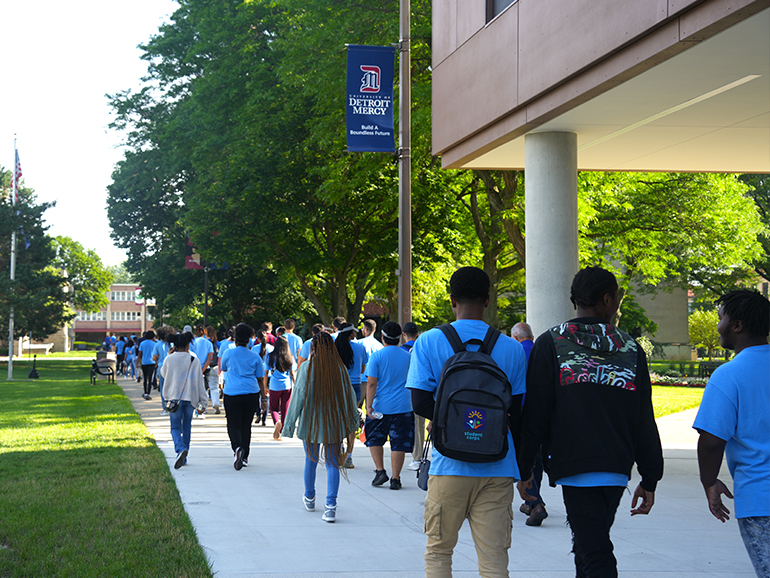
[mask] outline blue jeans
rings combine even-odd
[[[307,456],[307,452],[308,444],[303,441],[303,445],[306,455],[304,470],[305,497],[313,499],[316,493],[315,489],[316,471],[318,463],[320,444],[310,444],[312,453],[314,460]],[[327,475],[327,487],[326,506],[337,506],[337,498],[340,479],[340,474],[338,464],[327,462],[325,463]]]
[[[175,451],[177,454],[184,450],[189,450],[192,420],[194,408],[191,402],[183,400],[179,402],[179,407],[176,411],[169,414],[170,418],[170,427]]]
[[[741,535],[745,546],[756,573],[759,578],[766,578],[770,577],[770,517],[766,516],[762,517],[750,517],[737,519]]]
[[[163,391],[165,379],[158,372],[158,376],[159,390],[161,399],[161,403],[162,409],[165,409],[165,399],[163,395]]]

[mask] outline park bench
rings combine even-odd
[[[22,345],[22,349],[29,351],[34,350],[39,350],[44,351],[46,356],[54,346],[54,343],[43,343],[39,344],[31,343],[26,343]]]
[[[725,362],[722,361],[706,361],[700,363],[699,368],[699,377],[704,378],[709,378],[717,368]]]
[[[97,360],[93,360],[90,375],[90,379],[91,385],[95,385],[96,381],[98,375],[106,376],[108,381],[114,383],[115,381],[115,371],[111,366],[107,365],[103,365],[99,364]]]

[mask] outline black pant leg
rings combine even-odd
[[[610,538],[610,531],[621,498],[625,488],[620,486],[582,487],[563,486],[562,488],[568,523],[572,531],[577,578],[617,578],[617,562],[613,552],[614,548]]]
[[[237,396],[244,398],[242,401],[242,413],[240,418],[241,440],[244,458],[248,458],[250,451],[250,444],[252,423],[259,404],[259,393],[254,393],[241,396]]]

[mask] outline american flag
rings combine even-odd
[[[22,171],[19,158],[18,150],[15,150],[15,158],[14,173],[12,183],[14,197],[13,202],[14,206],[18,200],[18,194],[19,182],[22,176]]]

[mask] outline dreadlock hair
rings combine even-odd
[[[459,303],[479,303],[483,304],[489,296],[490,282],[489,276],[481,269],[469,266],[460,268],[454,272],[450,279],[450,295]]]
[[[314,461],[319,461],[319,454],[312,448],[315,443],[324,443],[324,457],[327,464],[335,464],[346,478],[346,473],[341,459],[342,449],[342,442],[346,435],[347,424],[355,420],[357,415],[355,398],[348,373],[343,364],[333,340],[329,334],[322,332],[312,338],[310,358],[308,362],[307,385],[304,410],[307,429],[306,439],[314,443],[306,443],[307,456]],[[334,437],[341,435],[343,439],[321,439],[325,434]]]
[[[204,336],[206,331],[205,326],[201,324],[197,324],[194,329],[195,331],[195,336],[198,337]]]
[[[239,323],[235,328],[234,335],[234,339],[237,346],[244,346],[248,345],[250,339],[253,335],[254,331],[252,327],[248,325],[243,323]]]
[[[383,325],[381,332],[383,344],[392,345],[397,345],[400,341],[402,330],[401,326],[397,322],[389,321]]]
[[[351,339],[355,337],[355,331],[352,330],[352,324],[348,323],[342,323],[338,328],[338,334],[336,340],[334,340],[335,345],[341,359],[346,368],[350,369],[353,367],[354,359],[354,353],[351,345],[350,344]]]
[[[264,360],[267,353],[267,346],[266,333],[261,329],[256,332],[256,339],[260,345],[259,356]]]
[[[724,313],[729,316],[731,324],[741,320],[744,328],[751,337],[767,337],[770,333],[770,302],[756,290],[733,290],[718,298],[714,303],[723,308]]]
[[[600,267],[586,267],[578,272],[573,279],[570,291],[570,299],[575,309],[579,307],[588,308],[598,305],[606,294],[614,294],[618,289],[618,285],[614,274]]]
[[[291,370],[294,363],[294,358],[290,351],[288,341],[285,336],[279,336],[276,341],[273,350],[270,354],[269,361],[269,365],[281,373],[284,373]]]

